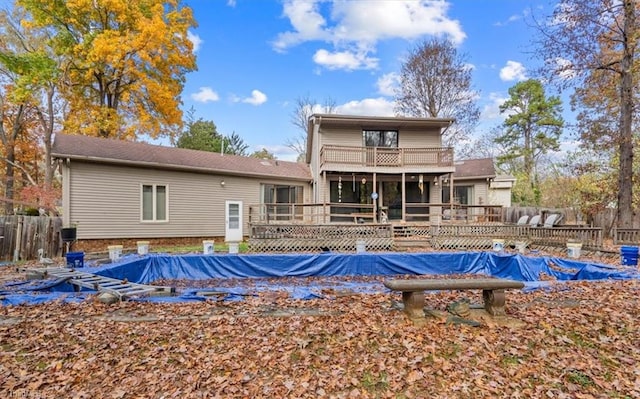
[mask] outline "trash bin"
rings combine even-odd
[[[66,255],[66,263],[67,267],[72,268],[79,268],[84,266],[84,252],[68,252]]]
[[[639,248],[636,246],[621,246],[621,265],[637,265],[638,263]]]

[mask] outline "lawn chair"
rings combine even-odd
[[[529,216],[527,215],[523,215],[525,216],[520,217],[517,222],[516,224],[519,225],[526,225],[529,220]]]
[[[543,227],[547,228],[551,228],[558,224],[562,218],[562,214],[550,214],[545,220],[544,225]]]
[[[532,227],[537,227],[540,225],[540,221],[541,217],[540,215],[533,215],[529,221],[529,226]]]

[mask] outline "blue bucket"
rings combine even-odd
[[[621,265],[638,265],[639,248],[635,246],[621,246],[620,253],[621,251]]]
[[[66,263],[67,267],[72,268],[76,268],[83,267],[84,265],[84,252],[70,252],[66,254]]]

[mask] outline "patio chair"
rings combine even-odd
[[[532,227],[537,227],[540,225],[540,221],[541,217],[540,215],[533,215],[529,221],[529,226]]]
[[[551,228],[558,224],[562,218],[562,214],[550,214],[545,220],[543,227],[547,228]]]
[[[519,225],[526,225],[529,220],[529,216],[528,215],[524,215],[519,218],[516,224]]]

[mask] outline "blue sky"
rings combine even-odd
[[[338,113],[364,115],[393,115],[393,84],[408,51],[424,40],[434,36],[445,36],[452,40],[473,66],[473,84],[478,93],[478,104],[482,112],[478,135],[501,122],[497,106],[508,97],[508,89],[519,81],[530,77],[537,63],[531,59],[532,39],[536,32],[530,26],[532,12],[538,17],[551,13],[549,1],[534,2],[513,0],[454,0],[450,1],[404,0],[186,0],[184,4],[192,8],[198,27],[189,31],[197,56],[198,71],[188,74],[183,96],[184,110],[194,107],[196,117],[214,121],[221,134],[229,135],[235,132],[250,146],[250,151],[266,148],[282,160],[294,160],[296,155],[285,146],[286,141],[300,135],[291,120],[297,98],[307,96],[321,103],[330,97],[336,104]]]

